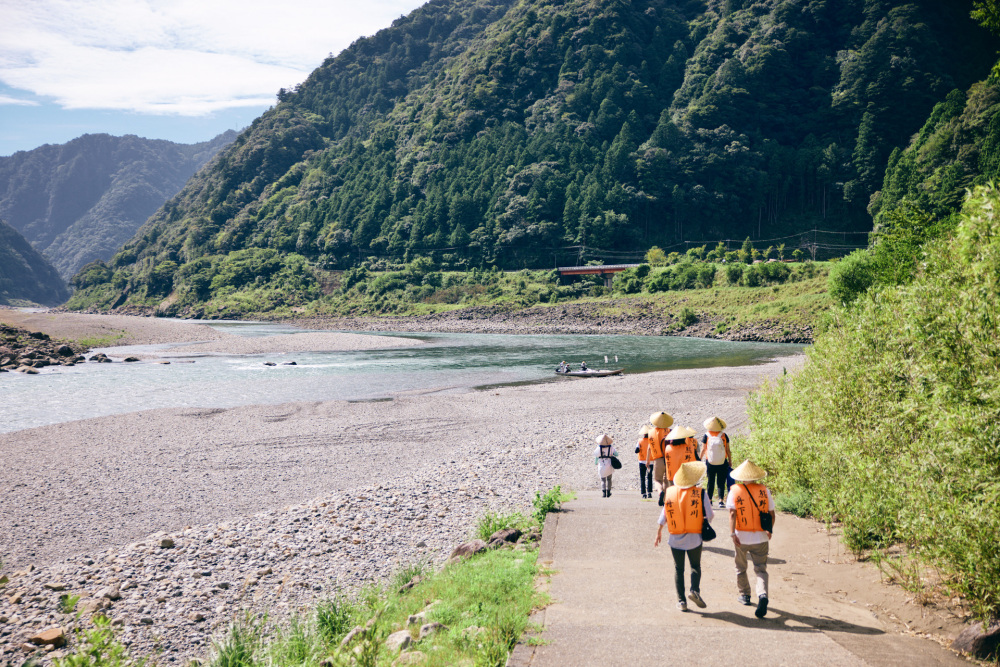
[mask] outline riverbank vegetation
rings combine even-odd
[[[1000,513],[996,512],[1000,472],[1000,381],[1000,221],[1000,192],[990,186],[975,189],[954,221],[954,229],[914,247],[910,243],[912,224],[884,230],[887,245],[864,256],[872,287],[858,291],[847,306],[832,313],[829,331],[817,338],[803,370],[753,394],[749,404],[753,430],[739,447],[771,472],[770,482],[778,492],[794,495],[821,519],[842,522],[846,544],[859,553],[904,544],[910,556],[939,571],[942,586],[961,597],[979,619],[996,618],[1000,612],[1000,554],[995,537],[1000,533]],[[896,263],[912,266],[912,274],[888,278],[881,270],[895,267],[892,262],[878,260],[881,253],[890,258],[892,249],[901,250]]]

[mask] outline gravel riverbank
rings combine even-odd
[[[59,595],[80,596],[79,609],[103,609],[120,628],[121,638],[133,653],[173,663],[204,654],[213,636],[248,608],[283,615],[335,592],[386,577],[403,564],[423,559],[439,564],[486,510],[529,510],[533,493],[557,485],[586,489],[597,483],[592,458],[594,437],[606,431],[617,440],[625,467],[614,477],[617,492],[637,492],[637,468],[632,451],[638,428],[653,410],[665,409],[681,423],[697,426],[710,413],[725,417],[736,434],[744,425],[746,391],[802,363],[801,355],[754,367],[700,369],[559,382],[448,395],[401,395],[390,401],[302,403],[212,410],[168,409],[80,421],[0,435],[0,488],[11,511],[0,514],[0,552],[9,581],[0,593],[0,664],[22,663],[28,638],[46,628],[68,628],[73,617],[59,611]]]

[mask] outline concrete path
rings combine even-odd
[[[796,553],[805,550],[793,542],[803,539],[782,532],[782,523],[798,519],[779,515],[771,547],[769,609],[765,619],[756,619],[753,608],[738,603],[727,511],[718,509],[713,523],[720,537],[704,546],[701,593],[709,607],[684,613],[676,609],[672,559],[666,543],[654,549],[658,511],[655,501],[642,501],[636,491],[623,491],[606,500],[593,490],[564,505],[563,511],[548,515],[538,561],[553,570],[549,592],[554,602],[533,619],[543,625],[539,645],[518,644],[507,665],[538,667],[681,664],[690,665],[879,665],[969,665],[965,660],[929,640],[890,632],[867,608],[838,599],[821,590],[809,590],[808,582],[797,577]]]

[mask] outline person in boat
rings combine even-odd
[[[585,371],[589,370],[585,361],[583,361],[582,363],[581,361],[580,369],[581,371]]]
[[[700,458],[707,463],[708,481],[707,489],[710,502],[714,495],[714,487],[718,485],[719,507],[724,509],[726,495],[731,487],[729,476],[732,461],[729,440],[725,432],[726,422],[715,415],[702,422],[707,432],[701,438]]]
[[[776,506],[770,490],[761,483],[767,475],[766,471],[747,459],[738,467],[732,471],[731,476],[735,483],[728,494],[726,506],[729,511],[734,545],[738,600],[743,605],[752,606],[750,584],[747,576],[748,558],[753,562],[758,600],[755,616],[762,619],[766,614],[768,605],[768,584],[767,561],[769,553],[769,541],[772,535]]]
[[[617,456],[618,452],[614,447],[612,438],[606,434],[597,438],[597,447],[594,452],[595,462],[598,467],[598,473],[601,480],[603,498],[611,497],[613,468],[611,458]]]
[[[714,517],[714,512],[705,492],[699,484],[706,471],[706,465],[698,460],[682,464],[673,478],[671,487],[667,489],[664,508],[659,519],[659,526],[654,546],[661,544],[663,525],[667,526],[669,534],[668,542],[675,565],[675,583],[678,599],[677,608],[681,611],[687,611],[684,580],[685,557],[690,565],[691,570],[689,599],[701,609],[707,606],[700,594],[703,518],[710,522]]]
[[[569,371],[569,366],[565,360],[560,363],[560,364],[555,371],[561,373],[565,373]]]
[[[650,415],[650,447],[651,451],[649,457],[652,461],[653,467],[653,482],[655,486],[655,491],[658,495],[658,503],[662,508],[664,501],[664,493],[667,487],[666,471],[663,448],[665,439],[673,422],[673,418],[668,414],[661,411]]]

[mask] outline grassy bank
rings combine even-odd
[[[196,663],[212,667],[375,667],[402,664],[437,666],[502,666],[528,625],[529,614],[549,602],[534,586],[540,573],[537,563],[537,540],[529,539],[454,560],[437,570],[427,562],[410,564],[386,581],[374,583],[351,595],[340,594],[321,600],[310,610],[282,620],[247,611],[214,643],[211,653]],[[129,657],[106,616],[96,615],[91,629],[79,632],[71,654],[54,662],[55,667],[121,667],[144,664]],[[487,539],[498,531],[515,528],[537,539],[547,514],[572,497],[558,486],[544,494],[536,492],[533,515],[485,513],[473,529],[474,538]]]
[[[771,472],[770,483],[821,518],[843,522],[846,543],[859,554],[901,544],[910,559],[936,570],[935,580],[950,594],[960,596],[979,618],[996,618],[1000,612],[1000,512],[996,511],[1000,492],[1000,353],[1000,274],[1000,194],[992,189],[979,189],[967,203],[955,234],[925,246],[913,282],[867,293],[833,316],[830,330],[817,338],[803,370],[755,393],[748,404],[753,433],[739,446]],[[923,577],[911,571],[907,578],[916,586]]]

